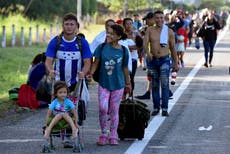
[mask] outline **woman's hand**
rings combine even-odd
[[[131,94],[132,88],[131,84],[129,83],[128,82],[125,86],[124,91],[126,94]]]

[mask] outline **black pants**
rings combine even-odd
[[[132,72],[130,73],[130,77],[132,89],[132,93],[134,91],[135,85],[134,78],[136,73],[137,67],[137,60],[133,60],[132,63]]]

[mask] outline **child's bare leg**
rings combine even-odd
[[[180,63],[180,53],[181,52],[177,51],[178,63],[179,65]]]
[[[181,61],[183,61],[184,52],[181,52]]]
[[[60,114],[59,114],[55,115],[55,116],[52,120],[48,127],[46,128],[45,132],[44,137],[48,139],[50,135],[52,129],[57,122],[62,119],[62,115]]]
[[[63,117],[68,123],[71,127],[72,131],[72,137],[74,140],[77,136],[77,129],[72,119],[69,115],[70,114],[66,113],[62,115],[64,116]]]

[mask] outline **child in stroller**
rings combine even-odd
[[[65,82],[63,81],[56,81],[56,83],[54,85],[54,96],[55,98],[49,106],[49,108],[47,112],[46,121],[46,128],[44,134],[44,138],[46,139],[46,143],[43,148],[43,152],[46,152],[46,149],[49,148],[49,141],[53,139],[50,137],[53,130],[56,126],[56,123],[60,125],[61,121],[62,123],[66,121],[70,126],[72,130],[72,139],[75,140],[76,140],[78,133],[78,118],[75,106],[71,100],[67,98],[68,94],[68,88]],[[73,115],[73,119],[72,120],[71,114]]]

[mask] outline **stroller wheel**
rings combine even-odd
[[[50,146],[44,145],[43,144],[42,153],[51,153],[51,151],[49,147]]]
[[[81,144],[79,144],[78,148],[79,146],[79,152],[82,152],[83,150],[83,145]]]
[[[74,141],[74,143],[73,152],[77,152],[81,153],[83,151],[83,147],[84,147],[83,143],[81,143],[81,141],[79,140],[81,140],[79,135],[79,133],[77,137]]]
[[[80,152],[75,145],[73,148],[73,152],[76,153]]]
[[[82,143],[80,143],[79,146],[80,149],[82,149],[81,152],[84,148],[84,144]]]
[[[50,149],[53,150],[55,150],[55,146],[54,145],[50,145]]]

